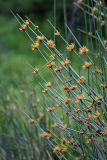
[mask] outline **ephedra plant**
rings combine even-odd
[[[31,42],[31,47],[32,51],[36,54],[40,54],[44,61],[44,72],[46,72],[50,75],[45,79],[42,74],[41,71],[42,65],[39,69],[31,65],[30,66],[33,70],[33,76],[39,78],[38,84],[34,85],[40,87],[42,91],[39,93],[40,103],[40,109],[41,105],[45,114],[45,122],[43,125],[39,125],[39,123],[34,116],[34,124],[38,129],[41,137],[47,141],[44,147],[44,151],[48,155],[48,159],[55,159],[52,157],[56,157],[56,159],[73,160],[107,160],[107,41],[106,37],[107,31],[107,16],[106,14],[107,10],[103,1],[99,1],[93,0],[89,1],[78,0],[75,5],[83,11],[84,19],[85,26],[76,30],[82,37],[84,43],[82,44],[76,35],[66,23],[65,26],[68,33],[72,37],[72,41],[68,42],[66,38],[61,34],[59,29],[50,21],[46,22],[54,29],[54,38],[49,39],[40,31],[39,26],[34,24],[27,16],[26,20],[22,19],[18,14],[14,15],[20,25],[19,30],[27,35]],[[55,43],[58,38],[59,44],[64,43],[64,47],[63,54],[58,47],[58,44]],[[35,59],[36,64],[37,59]],[[74,55],[74,59],[72,58]]]

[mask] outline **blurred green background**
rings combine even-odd
[[[28,64],[28,63],[34,66],[40,67],[42,71],[42,75],[46,77],[48,73],[44,72],[44,61],[38,53],[32,52],[31,47],[31,43],[27,36],[19,31],[19,25],[14,17],[11,13],[11,9],[16,15],[18,12],[21,17],[28,16],[35,24],[40,26],[40,30],[50,39],[51,37],[53,40],[53,35],[54,31],[50,26],[47,20],[51,20],[51,22],[54,22],[54,0],[5,0],[7,1],[0,0],[0,118],[0,159],[2,154],[6,157],[7,160],[12,158],[12,154],[16,156],[18,160],[23,158],[18,158],[20,157],[31,155],[32,149],[33,149],[32,144],[32,139],[35,144],[42,148],[42,144],[38,145],[39,141],[37,131],[33,130],[29,127],[28,119],[26,119],[26,115],[20,110],[27,112],[33,111],[31,106],[34,100],[35,103],[35,94],[33,98],[29,97],[30,91],[34,90],[36,85],[36,94],[40,88],[38,84],[38,80],[39,79],[35,80],[32,74],[32,68]],[[56,14],[56,25],[64,35],[64,15],[63,17],[64,8],[62,7],[67,6],[67,15],[70,22],[71,20],[70,16],[72,9],[72,1],[68,0],[66,5],[64,6],[65,0],[58,0],[55,8]],[[28,146],[23,146],[27,144],[27,145],[31,144],[30,150]],[[40,149],[40,155],[42,155],[43,149]],[[28,140],[25,143],[23,136]],[[23,147],[26,150],[23,153]],[[35,109],[36,113],[37,115],[37,109]],[[22,155],[21,153],[20,149],[22,151]],[[60,46],[62,47],[62,43]],[[23,91],[25,94],[24,96]]]
[[[11,9],[15,14],[18,13],[23,17],[26,15],[27,16],[32,19],[32,20],[35,24],[40,26],[40,29],[47,37],[52,38],[53,34],[53,30],[49,25],[47,19],[52,20],[50,21],[54,22],[54,1],[48,0],[18,0],[8,0],[4,2],[3,0],[0,0],[0,66],[1,64],[0,71],[0,86],[3,86],[9,88],[13,87],[14,83],[14,81],[19,81],[24,78],[25,79],[31,80],[32,78],[31,74],[31,70],[29,66],[26,62],[27,61],[33,65],[36,65],[41,66],[43,62],[42,61],[41,57],[39,55],[35,55],[31,50],[31,44],[28,38],[23,34],[19,32],[19,26],[13,15],[11,13]],[[67,11],[68,23],[72,24],[74,20],[73,18],[74,12],[72,12],[73,5],[73,1],[69,0],[68,0],[66,5],[64,0],[58,0],[60,1],[56,1],[56,5],[55,9],[56,13],[56,25],[61,29],[59,30],[63,32],[64,28],[64,18],[63,14],[64,10],[64,6],[66,7]]]

